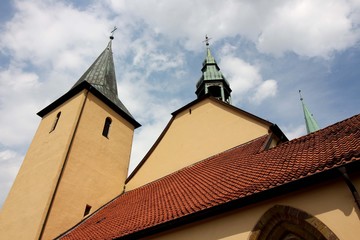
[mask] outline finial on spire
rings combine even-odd
[[[113,29],[111,32],[111,34],[110,39],[113,40],[114,39],[114,35],[113,37],[115,30],[116,32],[117,28],[115,25]]]
[[[302,98],[301,90],[299,90],[300,100],[303,101],[303,96]]]
[[[206,46],[209,46],[209,40],[213,39],[211,38],[209,38],[206,33],[205,39],[206,40],[202,41],[206,43]]]

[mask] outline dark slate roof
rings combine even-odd
[[[43,117],[47,114],[55,109],[59,106],[67,101],[78,93],[84,89],[88,90],[102,101],[108,106],[132,124],[136,128],[141,126],[133,117],[130,113],[118,98],[115,71],[111,47],[111,40],[106,48],[95,61],[90,67],[69,91],[56,100],[46,107],[37,113],[41,117]]]
[[[89,68],[81,77],[75,84],[73,87],[74,88],[81,83],[85,81],[89,83],[108,99],[116,105],[132,118],[133,118],[130,113],[119,99],[118,97],[117,86],[112,50],[111,46],[112,40],[110,41],[105,49],[95,61]]]
[[[125,193],[119,196],[63,235],[60,239],[107,239],[126,238],[135,239],[146,234],[152,233],[197,220],[223,210],[230,206],[234,209],[273,197],[279,194],[323,181],[330,178],[328,174],[336,172],[336,168],[346,165],[353,169],[360,169],[360,114],[323,129],[302,137],[279,145],[268,150],[264,150],[264,145],[268,136],[264,136],[199,162],[146,185]]]

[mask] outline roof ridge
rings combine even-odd
[[[329,129],[342,124],[345,122],[353,120],[355,118],[359,117],[359,122],[360,120],[360,114],[356,114],[348,118],[335,123],[327,126],[317,131],[313,132],[307,134],[282,143],[270,149],[269,149],[265,151],[269,151],[271,150],[287,144],[293,144],[293,142],[302,141],[309,138],[322,134],[326,131],[330,130]]]

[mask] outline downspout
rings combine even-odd
[[[354,198],[356,204],[359,210],[360,210],[360,196],[355,186],[352,182],[349,176],[345,167],[343,166],[344,167],[339,167],[338,169],[342,176],[344,180],[352,194]]]
[[[42,239],[47,222],[53,205],[58,188],[59,187],[62,176],[65,169],[65,167],[69,157],[70,151],[72,147],[73,143],[79,124],[85,105],[88,96],[89,90],[89,88],[85,94],[85,97],[80,111],[78,119],[75,126],[73,134],[70,141],[69,146],[67,150],[65,158],[58,178],[56,184],[54,192],[51,198],[47,213],[46,214],[43,225],[42,226],[41,231],[39,236],[39,240]]]

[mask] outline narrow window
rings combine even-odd
[[[84,216],[83,214],[84,217],[90,213],[91,207],[91,206],[87,204],[84,211]]]
[[[102,134],[103,136],[108,138],[109,131],[110,127],[112,121],[110,117],[107,117],[105,120],[104,126]]]
[[[54,131],[56,127],[58,122],[61,115],[61,112],[58,112],[54,121],[51,129],[50,132]]]

